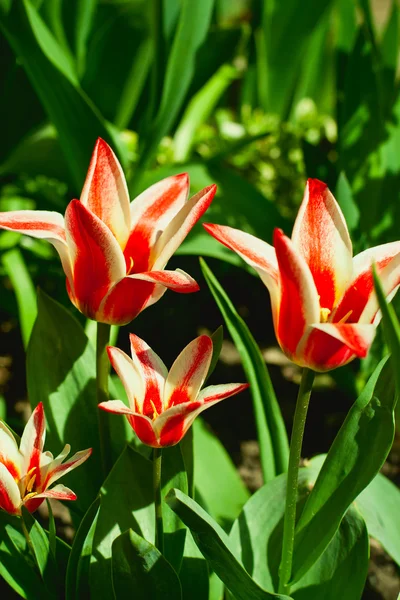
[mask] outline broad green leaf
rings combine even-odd
[[[192,600],[221,600],[221,598],[212,598],[210,589],[209,574],[207,563],[194,541],[190,530],[187,530],[184,553],[182,564],[179,574],[179,578],[182,586],[182,594],[183,598],[189,598]]]
[[[245,568],[259,585],[269,589],[277,589],[279,584],[278,572],[281,552],[286,486],[286,475],[281,475],[258,490],[249,500],[233,527],[230,536],[232,547],[235,553],[242,561]],[[365,524],[356,510],[350,509],[345,516],[331,543],[320,558],[303,578],[293,586],[290,593],[294,600],[308,600],[313,599],[336,600],[340,598],[347,600],[360,599],[367,573],[369,544]],[[320,467],[320,461],[312,461],[309,467],[300,469],[299,474],[299,489],[298,500],[300,509],[314,483]]]
[[[400,567],[400,514],[398,508],[400,505],[400,491],[397,486],[382,474],[378,474],[361,494],[356,499],[355,504],[364,519],[366,523],[369,535],[376,539]]]
[[[66,600],[74,600],[80,598],[88,597],[90,593],[89,584],[89,580],[90,564],[93,547],[93,540],[100,507],[100,498],[97,497],[84,516],[75,535],[68,563],[65,584],[65,588]]]
[[[341,172],[336,185],[336,191],[335,196],[343,213],[350,232],[352,232],[357,229],[360,217],[360,212],[357,205],[354,200],[351,187],[344,172]]]
[[[45,24],[29,0],[22,0],[13,4],[7,16],[0,19],[0,26],[18,59],[23,62],[24,68],[49,117],[58,131],[60,144],[74,181],[76,191],[79,192],[83,184],[91,154],[97,137],[101,136],[109,142],[119,154],[118,141],[90,100],[78,86],[63,56],[63,52],[48,30]]]
[[[234,595],[237,600],[269,600],[290,600],[288,596],[271,593],[262,589],[251,577],[235,557],[231,548],[231,543],[228,536],[218,525],[198,504],[178,490],[172,490],[167,498],[169,504],[187,526],[191,529],[196,543],[211,567]]]
[[[112,597],[111,580],[111,565],[112,543],[120,534],[130,528],[151,543],[154,542],[154,525],[155,517],[153,495],[152,462],[128,446],[123,452],[104,483],[101,492],[101,505],[93,543],[93,559],[90,572],[90,588],[93,596]],[[185,540],[181,524],[168,506],[164,506],[163,512],[165,531],[165,553],[177,566],[181,562]],[[183,469],[179,446],[164,450],[163,459],[163,493],[174,485],[181,485],[187,490],[187,480]]]
[[[54,559],[56,560],[56,528],[55,521],[51,504],[49,500],[50,499],[46,499],[46,503],[49,516],[49,543],[50,551]]]
[[[27,352],[27,382],[29,398],[33,408],[41,401],[44,405],[47,424],[47,437],[46,448],[57,455],[66,443],[71,444],[73,452],[92,447],[93,453],[89,460],[65,477],[62,481],[77,493],[79,499],[73,504],[84,513],[96,496],[102,482],[98,426],[98,410],[96,398],[95,371],[95,353],[78,321],[63,307],[39,290],[38,299],[38,316],[33,329]],[[122,419],[109,419],[114,461],[125,445],[125,427]]]
[[[22,254],[19,249],[15,248],[3,254],[1,260],[7,274],[11,281],[16,295],[21,329],[24,346],[27,347],[34,323],[37,315],[36,294],[34,286]]]
[[[193,424],[194,440],[194,463],[195,485],[195,496],[207,509],[213,517],[224,529],[228,530],[249,497],[249,493],[241,479],[229,455],[219,440],[210,430],[207,425],[201,418],[197,418]],[[214,484],[218,480],[218,485]]]
[[[0,575],[8,584],[17,593],[24,598],[31,600],[39,600],[42,598],[46,600],[50,598],[48,591],[43,586],[39,573],[28,550],[25,538],[21,530],[19,518],[0,511]]]
[[[77,65],[77,69],[80,76],[84,73],[86,60],[87,44],[90,32],[93,25],[93,20],[98,0],[75,0],[75,6],[71,6],[69,10],[73,11],[75,17],[74,38],[74,47]]]
[[[262,27],[258,32],[259,36],[263,38],[259,48],[257,59],[260,64],[259,71],[263,70],[266,78],[266,87],[263,106],[265,111],[277,113],[282,116],[287,113],[304,51],[312,33],[326,11],[330,9],[332,4],[331,0],[314,0],[306,6],[308,10],[304,10],[304,6],[296,0],[288,0],[285,4],[276,0],[262,4],[263,8]],[[296,49],[294,54],[292,48]]]
[[[252,396],[259,443],[262,468],[265,481],[272,479],[275,475],[283,472],[287,469],[288,459],[288,441],[285,426],[265,362],[256,343],[244,321],[238,314],[230,300],[205,262],[201,259],[201,267],[206,281],[223,316],[229,331],[242,359],[243,366],[250,385],[250,391]]]
[[[231,83],[238,78],[238,70],[230,64],[221,66],[209,81],[205,85],[189,102],[174,137],[174,158],[175,162],[186,162],[189,157],[195,134],[199,126],[208,119],[222,95]]]
[[[136,600],[178,600],[182,598],[181,588],[178,576],[170,564],[154,546],[132,530],[122,533],[112,544],[112,569],[113,587],[116,600],[121,600],[131,595],[134,589],[134,596]]]
[[[183,0],[178,24],[168,59],[160,107],[151,130],[146,137],[145,145],[141,154],[141,166],[145,166],[152,157],[162,137],[167,134],[174,122],[181,108],[190,84],[195,72],[195,64],[196,54],[207,34],[214,4],[214,0],[206,0],[194,3],[190,0]],[[181,60],[184,55],[185,60]]]
[[[292,580],[297,581],[309,570],[331,541],[347,509],[364,488],[370,483],[382,466],[390,450],[394,435],[394,414],[395,398],[387,356],[379,364],[359,397],[350,410],[330,449],[324,464],[297,523],[293,563]]]
[[[22,517],[30,538],[38,567],[45,584],[47,583],[46,578],[46,574],[48,576],[49,571],[54,574],[55,568],[55,562],[50,550],[50,546],[49,539],[45,532],[41,526],[25,507],[22,507]]]

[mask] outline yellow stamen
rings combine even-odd
[[[152,407],[153,411],[153,415],[152,419],[158,418],[159,414],[152,400],[150,400],[150,403]]]
[[[331,310],[327,308],[320,308],[320,322],[322,323],[326,323],[328,320]]]
[[[131,272],[133,268],[134,264],[134,262],[132,257],[130,257],[130,266],[127,272],[127,274],[128,276]]]
[[[345,323],[348,319],[353,311],[351,310],[349,310],[347,314],[341,319],[337,322],[340,323]]]
[[[28,500],[34,497],[39,493],[37,492],[31,492],[33,493],[29,493],[24,496],[23,501],[24,503]]]
[[[35,482],[36,478],[36,472],[29,480],[26,487],[26,491],[28,492],[32,492],[33,486]]]

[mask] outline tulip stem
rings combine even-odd
[[[108,385],[110,365],[108,358],[106,349],[109,342],[110,332],[110,325],[98,322],[97,327],[96,352],[96,385],[97,403],[99,404],[109,399]],[[100,439],[101,457],[104,478],[107,476],[111,468],[110,431],[108,414],[102,410],[98,410],[99,435]]]
[[[311,393],[315,376],[315,372],[305,367],[303,372],[297,399],[291,438],[288,471],[287,476],[286,499],[284,519],[282,555],[279,570],[279,593],[290,593],[289,581],[291,577],[294,541],[298,487],[298,473],[305,425]]]
[[[155,545],[162,555],[164,551],[164,537],[163,522],[162,505],[161,484],[162,462],[162,448],[153,448],[153,486],[154,492],[155,514]]]

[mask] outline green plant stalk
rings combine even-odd
[[[279,570],[279,593],[284,593],[289,594],[290,590],[288,583],[291,576],[293,555],[298,487],[298,473],[305,425],[311,393],[315,375],[314,371],[304,368],[297,399],[291,438],[288,470],[287,477],[286,499],[284,521],[283,535],[282,554]]]
[[[153,448],[153,485],[155,509],[155,545],[162,555],[164,551],[164,535],[163,524],[162,505],[161,484],[162,462],[162,448]]]
[[[21,523],[22,532],[23,532],[29,551],[33,559],[36,566],[39,570],[40,573],[40,571],[38,561],[30,535],[25,523],[23,516],[21,515],[20,519]]]
[[[109,400],[108,386],[110,365],[108,358],[106,349],[109,342],[111,325],[98,322],[97,325],[96,351],[96,388],[97,404]],[[99,436],[100,438],[101,458],[104,478],[106,477],[111,468],[111,455],[109,417],[107,413],[98,409]]]

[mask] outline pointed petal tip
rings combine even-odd
[[[310,195],[318,194],[322,194],[327,190],[328,186],[323,182],[317,179],[309,178],[307,181],[308,190]]]

